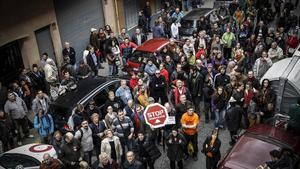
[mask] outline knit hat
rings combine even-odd
[[[90,31],[93,32],[98,30],[94,28],[93,28],[92,27]]]

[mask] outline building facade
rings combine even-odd
[[[30,69],[33,64],[39,64],[41,54],[45,52],[60,66],[62,63],[62,53],[63,43],[67,41],[75,48],[77,61],[81,60],[83,51],[89,43],[90,29],[103,27],[107,24],[111,26],[114,32],[119,33],[122,27],[130,31],[134,29],[137,25],[138,19],[138,11],[143,9],[147,0],[42,0],[21,1],[15,0],[2,0],[0,7],[0,16],[1,20],[0,33],[0,55],[2,59],[0,63],[0,81],[9,81],[18,76],[19,69],[24,68]],[[149,0],[153,14],[160,10],[161,0]]]

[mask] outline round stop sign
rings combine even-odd
[[[144,116],[146,123],[154,128],[164,127],[168,119],[168,113],[166,108],[160,104],[159,103],[155,103],[147,106],[144,112]]]

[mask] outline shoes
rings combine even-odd
[[[105,68],[101,66],[100,68],[99,66],[99,69],[103,69]]]
[[[32,136],[31,134],[25,137],[29,138],[34,138],[34,135],[33,135]]]
[[[21,140],[20,142],[19,140],[17,143],[18,146],[21,146],[22,144]]]
[[[197,155],[196,157],[195,155],[193,158],[194,161],[197,161],[198,159]]]

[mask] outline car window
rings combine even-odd
[[[93,98],[97,106],[101,107],[101,105],[103,105],[106,101],[108,98],[108,90],[109,89],[105,88],[103,89],[98,93],[96,94],[94,98]]]
[[[39,166],[40,164],[41,163],[37,160],[31,157],[26,155],[12,154],[4,154],[4,155],[0,157],[0,166],[2,166],[7,169],[15,169],[16,166],[21,165],[24,167],[30,167]]]
[[[149,52],[141,51],[134,51],[134,52],[129,59],[129,61],[131,61],[135,63],[140,63],[142,62],[144,58],[148,58],[153,57],[153,54]]]
[[[194,26],[194,21],[192,20],[188,20],[182,19],[181,22],[181,27],[186,28],[193,28]]]

